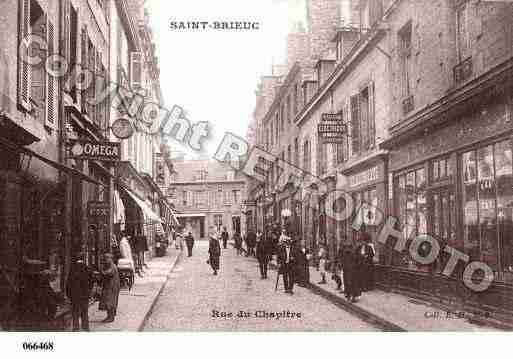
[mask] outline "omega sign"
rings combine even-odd
[[[119,161],[121,157],[120,154],[120,143],[114,142],[106,142],[84,141],[75,141],[71,146],[71,156],[82,159],[86,159],[102,161],[108,162],[109,161]]]

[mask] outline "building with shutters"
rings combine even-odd
[[[147,243],[149,257],[155,253],[155,240],[157,235],[166,235],[172,226],[177,224],[173,212],[162,191],[161,171],[166,169],[161,165],[171,166],[170,160],[162,162],[166,150],[158,131],[160,124],[155,121],[152,125],[147,125],[150,121],[146,114],[154,108],[164,106],[159,79],[160,71],[151,29],[149,25],[149,14],[142,1],[110,1],[111,79],[129,93],[125,103],[114,100],[111,116],[111,123],[120,118],[129,118],[133,125],[134,133],[131,137],[121,141],[121,161],[116,170],[114,194],[117,205],[115,209],[114,229],[117,235],[122,228],[133,238],[143,236]],[[141,104],[133,110],[133,103]]]
[[[173,165],[175,170],[169,179],[167,186],[167,197],[177,212],[176,217],[186,232],[191,231],[195,239],[208,239],[208,230],[212,226],[219,230],[226,226],[231,237],[238,230],[242,235],[246,230],[248,225],[243,214],[243,201],[246,195],[244,178],[230,167],[224,164],[210,160],[183,160],[173,159]]]
[[[72,257],[81,249],[85,251],[88,264],[97,268],[102,254],[111,250],[111,236],[117,233],[128,217],[134,218],[129,225],[147,235],[150,255],[154,238],[172,223],[171,209],[155,180],[155,157],[160,148],[159,137],[136,122],[141,113],[127,114],[115,93],[109,93],[105,100],[98,101],[111,81],[122,85],[129,95],[138,91],[146,102],[162,104],[158,64],[143,2],[119,0],[7,0],[0,3],[0,79],[0,148],[2,152],[0,163],[0,297],[0,327],[26,326],[31,329],[31,323],[22,314],[31,308],[17,311],[16,298],[24,288],[24,275],[49,270],[51,274],[51,286],[61,299],[57,313],[67,310],[64,291]],[[121,163],[73,157],[68,148],[76,141],[100,142],[119,141],[110,130],[110,125],[121,116],[128,116],[137,130],[135,135],[121,143]],[[94,216],[93,205],[107,209],[109,214],[98,218]],[[118,194],[122,186],[132,193]]]
[[[257,92],[257,104],[251,132],[253,143],[273,154],[277,160],[268,170],[266,183],[251,186],[248,192],[250,201],[256,199],[256,211],[264,213],[266,207],[274,209],[262,217],[277,220],[283,205],[302,216],[298,232],[312,248],[323,242],[328,244],[332,253],[340,240],[354,241],[359,236],[350,226],[355,219],[366,220],[364,230],[370,234],[376,249],[376,281],[381,287],[469,310],[489,311],[496,320],[510,320],[513,307],[511,300],[513,267],[512,262],[510,194],[511,165],[512,61],[512,5],[507,2],[462,0],[418,1],[359,0],[361,1],[308,1],[310,50],[300,53],[313,59],[313,63],[289,65],[287,72],[268,88],[264,78]],[[407,238],[427,233],[434,237],[442,249],[448,245],[467,255],[466,262],[483,261],[493,270],[494,282],[484,293],[473,292],[463,284],[466,261],[460,261],[451,275],[442,273],[450,257],[443,254],[429,265],[421,265],[414,261],[408,249],[396,253],[394,236],[389,237],[386,246],[376,240],[382,228],[376,213],[365,212],[367,219],[359,218],[357,210],[346,220],[331,220],[325,216],[328,193],[336,189],[349,195],[356,210],[364,202],[374,206],[385,216],[391,215],[398,220],[396,228]],[[316,129],[324,114],[341,114],[348,133],[342,144],[322,144]],[[303,77],[303,98],[293,119],[292,133],[287,125],[287,98],[299,70],[309,75]],[[314,182],[296,184],[278,175],[281,159],[289,160],[314,176]],[[294,58],[293,46],[289,44],[289,57]],[[297,198],[296,202],[287,202],[291,194]],[[338,7],[340,18],[332,17]],[[314,47],[311,41],[325,44]],[[479,274],[471,278],[479,282]]]

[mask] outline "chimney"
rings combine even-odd
[[[310,51],[309,35],[302,26],[298,26],[295,32],[290,33],[287,38],[287,69],[289,70],[293,67],[296,62],[299,62],[301,67],[306,66],[307,63],[310,56],[309,49]]]
[[[336,29],[340,26],[341,8],[341,0],[308,0],[308,17],[310,36],[310,53],[312,61],[311,65],[313,66],[317,60],[321,58],[323,53],[330,49],[334,48],[332,40],[336,33]]]

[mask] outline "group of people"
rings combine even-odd
[[[93,271],[85,262],[85,256],[83,251],[79,251],[74,257],[67,283],[66,293],[71,302],[73,326],[73,330],[77,331],[81,329],[85,331],[89,331],[89,303],[92,289],[96,279]],[[99,304],[99,309],[107,312],[107,317],[102,321],[106,323],[114,322],[117,310],[120,287],[120,280],[118,271],[113,259],[113,255],[109,253],[104,255],[100,270],[98,274],[101,281],[101,292]]]
[[[259,265],[258,269],[261,279],[267,279],[269,264],[275,258],[278,268],[277,288],[279,277],[283,278],[285,293],[293,294],[294,285],[307,286],[310,281],[310,264],[314,258],[321,277],[320,285],[327,284],[328,275],[331,274],[331,279],[335,282],[337,290],[345,295],[348,300],[354,302],[360,299],[362,292],[371,290],[374,284],[373,277],[373,268],[375,249],[370,236],[367,232],[358,233],[358,239],[354,242],[341,237],[337,247],[330,253],[326,244],[320,244],[316,258],[306,245],[305,241],[293,235],[289,235],[284,228],[279,233],[274,226],[269,228],[265,236],[260,230],[255,232],[250,229],[243,238],[237,231],[233,236],[234,245],[237,255],[243,254],[243,241],[246,246],[246,256],[254,256],[258,261]],[[209,257],[207,261],[216,276],[219,272],[221,251],[220,240],[226,249],[229,236],[225,226],[220,234],[212,227],[209,234]]]
[[[355,302],[360,299],[362,292],[368,291],[373,289],[374,283],[373,278],[375,249],[369,234],[365,232],[359,234],[359,239],[355,245],[344,238],[340,241],[338,248],[335,252],[334,256],[330,258],[327,247],[321,244],[318,255],[319,260],[318,267],[321,277],[320,285],[327,284],[327,276],[331,272],[331,279],[335,281],[338,291],[344,294],[348,300]]]
[[[375,249],[370,236],[367,232],[358,233],[358,238],[355,243],[344,238],[340,238],[338,248],[334,249],[331,255],[326,244],[320,244],[316,259],[310,249],[306,247],[305,241],[293,235],[288,235],[285,229],[278,231],[276,226],[271,226],[265,236],[260,230],[255,233],[249,230],[246,236],[246,255],[255,256],[258,261],[261,279],[266,279],[269,263],[275,258],[278,265],[279,276],[282,276],[286,293],[293,294],[293,288],[296,283],[301,286],[306,286],[310,281],[310,263],[314,258],[321,276],[320,285],[327,284],[328,274],[331,274],[331,279],[335,282],[337,290],[345,295],[348,300],[354,302],[360,299],[362,292],[372,290],[374,283],[373,278]],[[242,240],[237,233],[233,238],[238,255],[242,250]],[[254,237],[256,250],[251,250]]]

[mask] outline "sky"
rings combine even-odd
[[[161,86],[166,108],[171,109],[173,105],[179,105],[185,109],[191,122],[207,121],[212,124],[211,131],[214,137],[206,143],[208,157],[213,156],[226,131],[245,137],[255,104],[255,92],[260,76],[271,74],[272,64],[285,63],[286,36],[293,22],[306,16],[301,0],[147,0],[148,7],[161,70]],[[245,31],[187,30],[171,30],[170,21],[231,21],[260,22],[260,30]],[[194,155],[193,151],[173,141],[172,150],[186,151]]]

